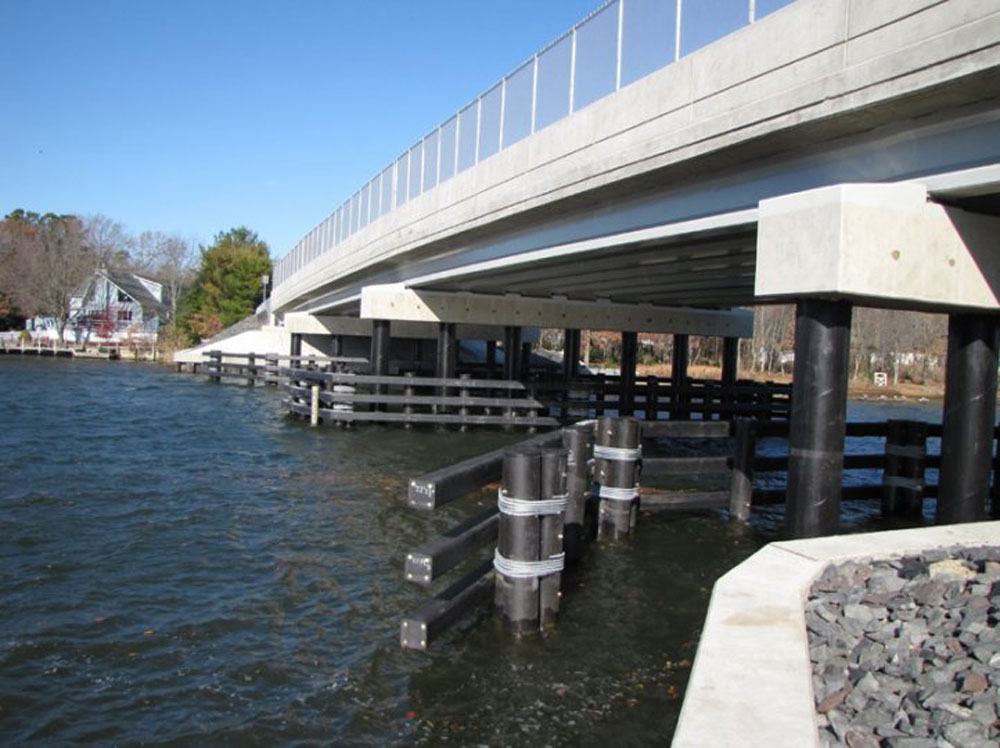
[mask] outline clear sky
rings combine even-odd
[[[597,0],[89,0],[0,0],[0,78],[4,85],[0,117],[0,217],[17,208],[83,215],[101,213],[125,224],[128,231],[161,230],[209,243],[216,232],[243,224],[259,232],[277,258],[376,172],[437,124],[600,5]]]

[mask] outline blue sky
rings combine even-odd
[[[595,0],[297,0],[293,2],[0,0],[0,72],[6,88],[0,121],[0,216],[16,208],[81,214],[102,213],[125,224],[130,231],[163,230],[208,243],[216,232],[244,223],[258,232],[278,257],[346,197],[414,141],[600,4]]]

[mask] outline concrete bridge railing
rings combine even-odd
[[[274,266],[275,293],[280,296],[280,286],[296,272],[402,206],[565,117],[791,2],[787,0],[729,0],[709,3],[678,0],[611,0],[440,124],[373,177],[312,230]]]

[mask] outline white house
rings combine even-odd
[[[77,291],[71,298],[69,320],[64,333],[64,342],[70,344],[123,344],[132,343],[151,344],[156,342],[161,319],[166,316],[167,308],[162,300],[163,292],[162,284],[130,272],[102,269],[97,270]],[[58,321],[49,317],[37,317],[28,321],[27,326],[33,337],[51,340],[58,339]]]

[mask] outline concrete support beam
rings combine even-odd
[[[1000,310],[1000,218],[973,213],[929,202],[926,188],[918,183],[892,184],[842,184],[787,195],[759,202],[755,295],[762,300],[815,296],[834,297],[892,307],[944,310],[977,309]]]
[[[993,436],[996,406],[998,353],[997,342],[997,316],[982,314],[952,314],[949,320],[949,330],[941,457],[939,497],[937,507],[937,521],[942,524],[985,520],[993,450]]]
[[[343,335],[368,337],[372,335],[373,320],[353,317],[322,315],[314,315],[307,312],[295,312],[284,315],[285,328],[292,334],[331,335]],[[392,338],[405,339],[436,340],[438,333],[438,322],[415,322],[392,319],[390,329]],[[474,340],[500,340],[503,336],[503,326],[498,324],[457,324],[456,334],[459,339]],[[534,327],[526,327],[523,334],[525,340],[536,341],[539,335],[538,329]]]
[[[361,292],[361,317],[430,322],[444,321],[473,324],[527,325],[587,329],[619,330],[634,332],[680,332],[692,334],[748,337],[752,336],[752,313],[746,310],[713,310],[604,302],[577,301],[561,299],[442,292],[410,289],[400,284],[366,286]]]
[[[796,311],[795,354],[789,446],[789,460],[785,531],[791,539],[835,534],[839,525],[846,415],[849,348],[852,308],[850,303],[813,299],[799,301]]]

